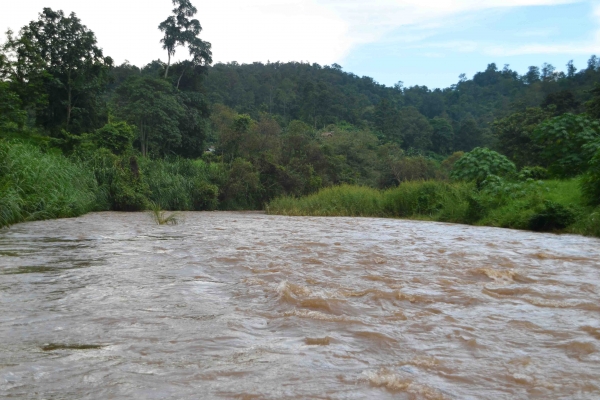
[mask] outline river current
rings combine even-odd
[[[0,231],[0,398],[39,399],[191,399],[204,398],[271,399],[293,398],[346,399],[600,399],[600,240],[572,235],[559,235],[429,222],[365,218],[325,218],[272,216],[259,213],[208,212],[181,214],[182,222],[174,226],[157,226],[146,213],[94,213],[78,218],[18,224]]]

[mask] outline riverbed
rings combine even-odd
[[[0,231],[0,398],[87,399],[131,398],[152,399],[232,398],[244,399],[318,398],[323,399],[600,399],[600,239],[569,235],[559,235],[431,222],[367,218],[325,218],[272,216],[259,213],[211,212],[181,214],[178,226],[157,226],[147,213],[92,213],[79,218],[23,223]]]

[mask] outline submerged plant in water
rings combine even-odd
[[[179,222],[179,218],[177,213],[171,213],[167,215],[167,212],[161,208],[160,204],[151,201],[147,204],[149,205],[149,211],[155,221],[158,225],[177,225]]]

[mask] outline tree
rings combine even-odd
[[[537,107],[535,108],[527,108],[522,111],[517,111],[503,118],[496,120],[492,125],[492,134],[497,138],[499,151],[521,167],[528,166],[544,165],[545,163],[540,157],[542,151],[542,147],[533,141],[532,136],[533,132],[539,124],[552,116],[552,112]]]
[[[544,63],[541,70],[541,74],[540,76],[543,81],[548,81],[552,80],[554,76],[555,68],[552,64]]]
[[[146,77],[130,77],[117,89],[113,107],[117,115],[137,128],[137,139],[142,155],[146,156],[151,153],[163,155],[171,152],[182,145],[182,133],[180,129],[180,121],[185,119],[186,109],[178,95],[177,90],[164,80]]]
[[[37,123],[51,130],[65,129],[80,132],[100,124],[99,116],[102,112],[100,96],[108,80],[108,72],[112,64],[112,58],[104,57],[101,49],[97,47],[94,33],[81,23],[74,13],[66,17],[62,10],[56,11],[45,7],[37,21],[33,21],[21,29],[18,37],[9,36],[4,50],[13,56],[8,69],[5,73],[16,88],[25,105],[34,105],[37,109]],[[42,92],[48,102],[40,102],[34,97]]]
[[[159,25],[159,30],[164,33],[161,43],[163,44],[163,49],[167,50],[168,60],[164,76],[167,79],[171,61],[171,57],[175,54],[177,46],[187,46],[192,60],[187,62],[188,66],[210,64],[212,61],[211,44],[202,40],[198,37],[202,29],[200,22],[196,19],[189,19],[197,13],[197,9],[193,6],[189,0],[172,0],[172,4],[176,6],[172,11],[174,13]]]
[[[402,135],[398,121],[398,112],[396,108],[389,99],[384,98],[375,106],[374,125],[376,130],[380,137],[384,142],[395,143],[400,145],[402,141],[401,135]]]
[[[405,149],[428,150],[431,146],[431,137],[433,130],[426,117],[421,114],[415,107],[405,107],[400,111],[399,118],[400,130],[401,128],[402,146]]]
[[[568,113],[551,119],[542,123],[533,131],[532,138],[534,142],[542,147],[541,157],[548,163],[550,172],[561,177],[566,177],[579,175],[587,170],[589,162],[596,150],[594,146],[588,146],[592,143],[600,143],[600,121],[592,120],[583,115],[576,115]]]
[[[480,145],[483,141],[482,137],[483,133],[473,116],[469,115],[462,120],[457,131],[455,133],[454,149],[457,150],[468,151]]]
[[[435,153],[442,154],[448,154],[452,151],[452,147],[454,138],[454,132],[452,126],[448,120],[444,118],[440,117],[434,117],[430,122],[433,129],[431,138],[432,144],[432,149]]]
[[[573,60],[570,60],[567,64],[567,76],[568,78],[572,78],[574,77],[577,70],[577,69],[574,65]]]
[[[0,136],[11,133],[15,133],[21,131],[26,121],[27,114],[22,108],[21,100],[16,93],[12,92],[9,88],[9,83],[0,81]]]
[[[464,155],[454,163],[451,174],[452,179],[464,180],[469,181],[474,180],[479,183],[484,181],[489,175],[503,176],[512,174],[516,172],[516,168],[514,164],[504,156],[494,151],[484,148],[477,147]]]
[[[600,84],[596,84],[594,88],[588,92],[592,95],[592,98],[587,102],[585,104],[587,114],[596,119],[600,119]]]
[[[531,85],[532,84],[536,82],[540,81],[540,71],[538,67],[536,66],[530,66],[527,73],[523,76],[523,78],[524,82]]]
[[[548,109],[552,106],[556,107],[555,108],[555,114],[559,115],[563,114],[567,112],[575,112],[579,107],[580,103],[576,100],[574,95],[572,91],[568,90],[562,90],[562,91],[551,93],[547,95],[544,101],[541,105],[543,109]]]

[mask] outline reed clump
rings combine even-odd
[[[177,225],[180,221],[180,216],[176,213],[172,213],[168,214],[157,202],[149,201],[148,204],[149,212],[154,220],[158,225]]]

